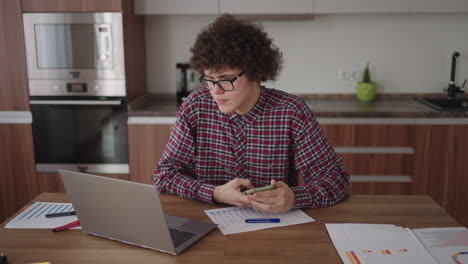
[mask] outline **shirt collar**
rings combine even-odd
[[[260,88],[260,95],[258,100],[256,104],[249,112],[244,115],[240,115],[234,112],[232,113],[227,114],[229,119],[233,120],[237,118],[244,120],[244,121],[249,123],[255,120],[258,115],[262,112],[265,105],[266,99],[266,89],[263,85]]]

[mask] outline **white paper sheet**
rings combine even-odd
[[[468,263],[468,229],[464,227],[454,227],[452,228],[435,228],[413,229],[412,231],[434,258],[440,263]]]
[[[416,238],[409,229],[392,225],[366,224],[326,224],[327,230],[334,245],[344,264],[370,263],[391,264],[400,264],[438,264],[423,246]]]
[[[206,210],[204,211],[225,235],[251,231],[269,228],[285,226],[306,223],[316,221],[310,217],[302,211],[298,209],[291,210],[285,213],[279,214],[262,213],[251,208],[230,207],[218,209]],[[280,223],[245,223],[245,220],[250,218],[280,218]]]
[[[27,229],[25,228],[42,229],[50,229],[58,227],[72,222],[78,220],[77,215],[71,216],[66,216],[50,218],[46,218],[45,215],[49,213],[69,212],[74,210],[71,203],[60,203],[40,202],[36,202],[18,215],[6,224],[5,228],[19,228]],[[72,229],[81,229],[81,227],[76,227]]]

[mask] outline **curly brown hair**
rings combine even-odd
[[[206,27],[199,33],[194,44],[190,50],[192,53],[190,60],[191,67],[203,75],[205,70],[212,69],[218,70],[224,67],[237,68],[243,70],[246,76],[252,81],[259,81],[275,80],[281,70],[283,61],[281,52],[273,43],[262,26],[251,23],[229,14],[224,14]]]

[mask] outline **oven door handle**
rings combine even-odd
[[[122,102],[122,100],[30,100],[30,104],[33,105],[120,105]]]

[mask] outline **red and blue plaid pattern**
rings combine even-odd
[[[256,188],[270,184],[271,179],[284,182],[289,185],[295,194],[296,208],[313,208],[330,206],[342,200],[348,193],[349,176],[342,165],[341,158],[336,154],[324,135],[310,108],[298,97],[281,91],[262,87],[260,97],[253,109],[244,115],[222,113],[206,89],[195,90],[180,107],[177,120],[162,157],[155,171],[155,183],[159,191],[178,195],[185,198],[201,200],[213,204],[212,197],[213,189],[237,177],[249,179]],[[304,175],[304,185],[298,185],[298,170]]]

